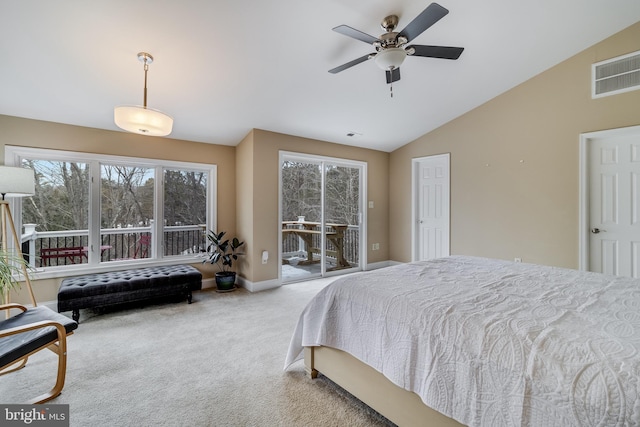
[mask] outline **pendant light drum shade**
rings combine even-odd
[[[116,125],[124,130],[135,133],[152,136],[164,136],[168,135],[172,132],[173,120],[171,117],[157,110],[140,106],[131,106],[125,105],[114,108],[114,120]]]

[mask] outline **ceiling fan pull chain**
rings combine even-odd
[[[390,83],[390,97],[393,98],[393,83]]]

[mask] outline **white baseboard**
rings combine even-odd
[[[368,263],[365,270],[368,271],[391,266],[395,265],[402,264],[402,263],[396,261],[386,260],[388,261],[384,261],[373,263]]]
[[[215,277],[213,277],[211,278],[203,279],[202,282],[202,289],[215,288],[216,288]]]
[[[252,282],[238,275],[238,285],[246,289],[251,292],[257,292],[270,289],[276,288],[282,286],[281,282],[277,279],[268,280],[264,281],[256,282]]]

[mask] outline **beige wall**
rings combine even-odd
[[[4,164],[4,147],[8,145],[54,149],[83,152],[192,162],[217,164],[217,224],[220,229],[235,231],[236,221],[235,147],[198,143],[167,138],[148,137],[129,133],[102,130],[6,116],[0,115],[0,157]],[[34,290],[38,301],[46,301],[55,300],[60,279],[34,280]],[[208,265],[195,265],[204,271],[205,278],[212,275],[212,268]],[[27,302],[23,290],[15,300]]]
[[[253,251],[255,246],[254,227],[254,206],[256,202],[253,191],[254,183],[254,144],[253,139],[254,131],[251,131],[240,143],[236,148],[236,178],[237,190],[236,201],[237,233],[233,235],[245,242],[243,249],[244,255],[239,261],[236,269],[242,277],[249,278],[255,264],[255,257]]]
[[[246,264],[242,265],[242,275],[252,282],[258,282],[276,279],[278,275],[277,255],[278,251],[278,233],[281,228],[278,219],[279,208],[278,203],[279,151],[285,151],[333,157],[368,162],[368,191],[367,200],[373,200],[375,208],[367,210],[368,220],[368,241],[380,243],[380,251],[368,251],[368,264],[389,260],[388,213],[388,167],[389,153],[341,145],[260,130],[254,130],[251,135],[239,145],[237,164],[246,170],[236,172],[245,176],[242,180],[243,186],[238,187],[238,194],[252,194],[252,205],[243,204],[253,212],[238,212],[238,229],[248,234],[239,237],[249,241]],[[261,252],[266,249],[270,255],[270,260],[264,266],[261,262]]]
[[[357,160],[369,163],[368,200],[375,201],[375,209],[368,209],[369,242],[380,242],[380,250],[368,253],[368,263],[389,260],[388,217],[388,153],[340,145],[254,129],[235,147],[206,144],[174,139],[148,137],[122,132],[102,130],[0,115],[0,157],[4,164],[4,145],[10,145],[116,155],[217,164],[217,231],[227,231],[229,236],[237,236],[246,242],[246,255],[238,265],[241,276],[254,283],[278,278],[277,260],[278,246],[278,155],[281,150]],[[35,295],[38,301],[55,300],[60,279],[34,280]],[[211,277],[215,267],[206,264],[196,266],[203,270],[205,277]],[[261,262],[262,250],[269,250],[270,262],[264,266]],[[27,302],[25,293],[21,291],[13,300]]]
[[[640,22],[622,32],[594,46],[392,153],[390,159],[390,234],[397,237],[391,243],[390,254],[395,261],[410,261],[411,211],[411,195],[407,189],[411,187],[410,167],[412,158],[451,152],[451,254],[464,254],[509,259],[521,256],[522,261],[578,268],[578,246],[579,134],[587,132],[636,125],[640,125],[640,90],[598,99],[590,99],[591,63],[640,50]]]

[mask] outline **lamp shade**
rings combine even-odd
[[[0,194],[3,196],[23,197],[35,194],[35,177],[34,170],[20,167],[0,166]]]
[[[173,120],[171,117],[159,111],[141,106],[131,106],[125,105],[114,108],[114,120],[116,125],[122,129],[134,133],[152,136],[164,136],[168,135],[172,132]]]
[[[407,55],[406,51],[401,48],[388,48],[377,53],[375,57],[375,62],[378,67],[386,71],[392,70],[400,67]]]

